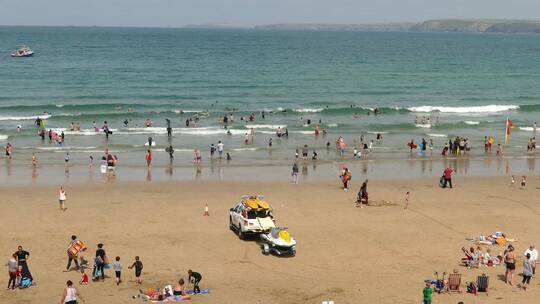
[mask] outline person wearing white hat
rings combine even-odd
[[[538,252],[534,245],[530,245],[530,247],[524,252],[524,256],[526,256],[528,253],[530,256],[530,261],[532,265],[533,272],[533,276],[535,273],[536,265],[538,257]]]

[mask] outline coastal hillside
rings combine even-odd
[[[451,19],[446,19],[444,20],[430,20],[414,25],[409,28],[410,31],[429,32],[489,32],[512,33],[524,33],[531,32],[540,33],[540,21],[518,20],[473,20]]]
[[[313,23],[305,24],[272,24],[252,27],[256,29],[277,30],[301,30],[344,31],[395,31],[418,32],[470,32],[483,33],[487,32],[502,33],[540,33],[540,21],[530,20],[509,20],[487,19],[438,19],[417,23],[387,23],[365,24],[317,24]]]

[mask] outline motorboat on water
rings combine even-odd
[[[34,51],[33,51],[28,47],[24,46],[14,51],[11,55],[11,57],[29,57],[34,55]]]

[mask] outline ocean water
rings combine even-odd
[[[483,137],[494,135],[497,142],[503,142],[506,117],[512,118],[515,126],[510,143],[505,148],[505,155],[536,157],[526,152],[527,141],[532,135],[532,124],[540,118],[540,35],[469,34],[451,33],[395,33],[174,29],[41,27],[0,27],[0,144],[12,143],[15,148],[14,162],[27,163],[32,152],[38,153],[41,164],[55,164],[62,162],[65,152],[71,152],[73,163],[86,164],[89,155],[100,156],[106,147],[119,156],[122,165],[144,166],[144,144],[150,135],[156,142],[157,162],[166,162],[168,157],[163,150],[169,142],[166,136],[165,119],[170,118],[175,132],[171,142],[176,150],[177,165],[190,165],[194,147],[206,151],[209,144],[222,140],[237,165],[259,164],[263,165],[290,164],[296,148],[305,144],[321,152],[339,136],[344,136],[349,150],[364,137],[365,142],[374,139],[377,132],[384,135],[383,141],[376,144],[371,159],[410,159],[406,144],[409,140],[434,139],[436,156],[449,137],[462,136],[470,138],[473,156],[483,157]],[[37,116],[44,118],[46,128],[67,134],[63,147],[37,137],[34,121]],[[28,45],[37,53],[32,58],[10,58],[9,53],[20,45]],[[100,126],[107,120],[114,133],[109,140],[92,129],[93,120]],[[235,117],[230,136],[218,122],[219,118],[232,113]],[[251,128],[255,129],[255,143],[247,146],[243,144],[244,134]],[[289,139],[277,139],[274,134],[278,126],[288,127]],[[428,116],[435,124],[431,126],[415,124],[415,116]],[[197,126],[185,127],[185,120],[196,114],[202,116]],[[312,130],[318,122],[329,134],[317,138]],[[321,162],[339,159],[334,153],[320,153]],[[80,124],[82,132],[68,131],[71,122]],[[256,121],[245,123],[239,119],[256,113]],[[143,123],[148,117],[153,121],[152,128],[146,128]],[[268,150],[268,140],[273,137],[273,150]],[[130,122],[126,128],[122,123],[126,118]],[[380,109],[380,115],[374,115],[374,108]],[[259,114],[266,111],[264,120]]]

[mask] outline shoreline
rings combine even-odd
[[[17,160],[3,160],[4,169],[0,169],[0,183],[9,185],[42,184],[47,185],[114,181],[119,182],[136,182],[140,181],[153,182],[173,181],[177,182],[201,180],[206,181],[251,181],[255,173],[260,182],[282,182],[290,180],[291,169],[294,159],[265,163],[243,163],[241,159],[204,161],[201,165],[176,160],[171,164],[163,157],[154,161],[151,171],[144,165],[126,165],[124,161],[117,167],[115,176],[100,173],[99,166],[95,163],[91,170],[79,162],[71,163],[67,167],[59,162],[55,164],[48,162],[35,168],[28,164],[23,164]],[[301,182],[310,181],[336,181],[341,168],[346,167],[350,169],[355,180],[365,178],[383,180],[396,180],[414,178],[438,178],[446,167],[451,166],[458,176],[477,177],[520,175],[535,176],[537,172],[537,156],[523,157],[502,156],[478,157],[472,156],[443,158],[439,157],[418,158],[414,156],[408,159],[381,159],[377,158],[332,160],[296,160],[300,170]]]

